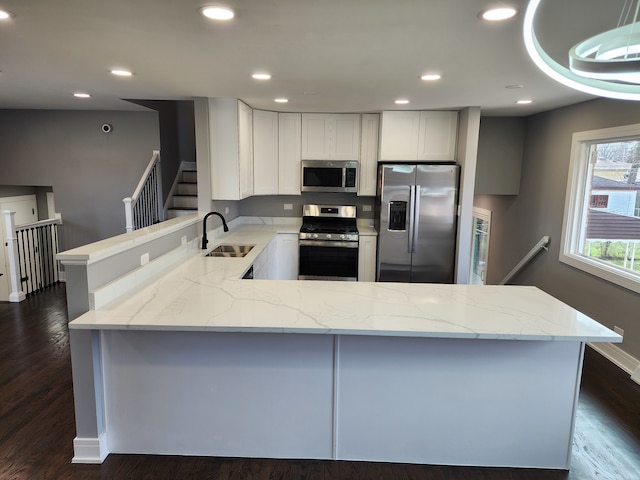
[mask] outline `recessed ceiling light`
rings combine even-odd
[[[524,99],[516,101],[517,104],[529,104],[533,103],[533,101],[529,99]]]
[[[480,15],[481,18],[488,21],[500,21],[509,19],[513,17],[517,14],[517,9],[510,7],[501,7],[483,11]]]
[[[133,73],[129,71],[121,69],[113,69],[109,72],[112,73],[114,75],[119,76],[128,77],[133,75]]]
[[[5,20],[9,19],[14,16],[9,12],[4,10],[0,10],[0,20]]]
[[[408,104],[410,103],[409,100],[405,99],[398,99],[393,103],[401,105]]]
[[[273,100],[277,103],[288,103],[288,99],[286,98],[277,98]]]
[[[81,92],[77,92],[73,94],[75,96],[73,97],[82,98],[90,98],[91,96],[90,94]]]
[[[435,81],[440,79],[443,77],[439,74],[434,74],[427,74],[420,76],[421,80],[428,81]]]
[[[201,13],[206,17],[210,19],[223,21],[228,20],[234,18],[234,12],[230,8],[218,5],[212,5],[208,6],[201,7]]]
[[[271,75],[267,73],[254,73],[251,77],[257,80],[267,80],[271,79]]]
[[[516,84],[512,85],[508,85],[504,88],[511,89],[520,89],[524,88],[524,85],[520,84]]]

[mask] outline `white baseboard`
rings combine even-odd
[[[620,368],[630,375],[633,381],[640,384],[640,361],[627,353],[617,346],[611,343],[589,343],[588,345]]]
[[[76,437],[73,442],[74,446],[74,456],[71,463],[94,464],[101,464],[105,460],[109,453],[107,446],[106,434],[102,434],[97,438],[82,438]]]

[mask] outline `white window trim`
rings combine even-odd
[[[640,124],[634,124],[625,126],[573,133],[571,155],[568,175],[559,261],[615,284],[636,292],[640,294],[640,278],[630,272],[625,272],[584,256],[574,253],[582,243],[584,233],[581,229],[588,205],[577,212],[578,203],[584,198],[586,179],[591,169],[591,163],[581,161],[588,154],[591,144],[612,141],[621,141],[640,137]]]

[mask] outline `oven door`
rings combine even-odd
[[[323,241],[309,240],[299,240],[299,274],[298,279],[303,280],[326,280],[357,281],[358,269],[358,242]]]

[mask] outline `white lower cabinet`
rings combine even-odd
[[[281,280],[296,280],[298,275],[298,233],[282,233],[275,236],[275,237],[260,254],[253,263],[253,278],[258,279]]]
[[[298,276],[298,260],[299,256],[298,237],[298,233],[292,233],[290,234],[277,234],[276,239],[277,244],[276,255],[277,262],[276,269],[276,279],[283,280],[296,280]]]
[[[277,257],[276,253],[277,249],[275,240],[272,240],[256,259],[253,264],[254,279],[274,279],[276,274]]]
[[[359,240],[358,276],[358,281],[371,282],[375,282],[376,270],[376,257],[377,237],[373,235],[360,235]]]

